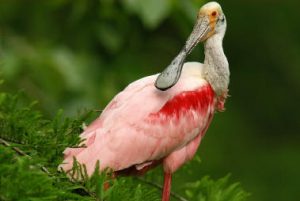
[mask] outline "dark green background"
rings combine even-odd
[[[114,95],[129,83],[144,76],[156,73],[166,67],[183,45],[192,28],[197,10],[205,2],[200,0],[97,0],[92,1],[74,0],[30,1],[0,0],[0,77],[5,80],[2,89],[15,92],[23,89],[30,99],[40,101],[39,106],[47,116],[53,116],[58,109],[63,108],[68,115],[75,115],[81,108],[102,109]],[[179,189],[183,182],[198,179],[203,175],[208,174],[215,178],[219,178],[230,172],[234,181],[240,181],[245,189],[251,193],[250,201],[290,201],[299,200],[300,194],[300,148],[300,121],[299,117],[300,89],[300,19],[298,2],[273,0],[257,1],[239,1],[227,0],[220,2],[227,17],[228,27],[224,42],[224,48],[230,64],[231,73],[230,96],[226,105],[226,112],[217,114],[199,150],[201,161],[200,165],[195,162],[180,170],[175,178],[175,188]],[[203,49],[201,44],[188,59],[203,62]]]

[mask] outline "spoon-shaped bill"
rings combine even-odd
[[[206,37],[210,31],[209,20],[207,17],[203,16],[199,16],[191,34],[190,35],[184,47],[180,52],[173,60],[169,66],[159,75],[155,83],[155,87],[160,90],[166,90],[170,88],[176,84],[180,77],[183,65],[186,58],[191,52],[196,45],[201,41],[205,41]]]

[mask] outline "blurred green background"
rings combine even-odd
[[[31,1],[1,0],[0,9],[0,77],[6,81],[1,90],[15,92],[22,89],[30,99],[40,101],[39,106],[48,117],[53,115],[62,107],[69,116],[74,116],[81,108],[96,109],[103,109],[110,99],[129,83],[144,76],[156,73],[166,67],[183,45],[192,28],[198,8],[207,1],[198,0],[72,0]],[[175,190],[180,188],[183,182],[195,180],[206,174],[218,179],[230,172],[234,181],[240,181],[245,189],[251,193],[250,201],[292,201],[300,199],[300,120],[299,115],[300,91],[300,46],[299,1],[243,1],[225,0],[220,2],[227,17],[228,27],[224,42],[224,48],[230,64],[231,72],[230,97],[227,102],[226,112],[217,114],[199,150],[202,163],[193,162],[186,168],[182,168],[175,178]],[[201,44],[187,60],[203,61],[203,48]]]

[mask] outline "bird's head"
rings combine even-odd
[[[185,46],[178,55],[164,71],[160,74],[155,83],[156,88],[161,90],[165,90],[170,88],[177,83],[181,73],[182,67],[186,57],[189,55],[194,48],[199,42],[204,42],[214,35],[220,35],[223,39],[226,29],[226,19],[221,7],[217,2],[209,2],[202,6],[199,11],[197,16],[197,20],[195,24],[192,32],[186,42]]]
[[[215,34],[220,34],[224,35],[226,30],[226,19],[221,7],[217,2],[209,2],[200,8],[197,18],[197,22],[195,26],[203,27],[204,30],[202,30],[203,34],[199,36],[200,40],[200,41],[204,41],[210,37]],[[196,34],[195,32],[196,36],[197,38],[197,32]]]

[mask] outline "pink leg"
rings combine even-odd
[[[162,201],[168,201],[170,200],[171,184],[172,178],[172,174],[170,173],[166,173],[165,171],[164,176],[164,183],[162,197]]]

